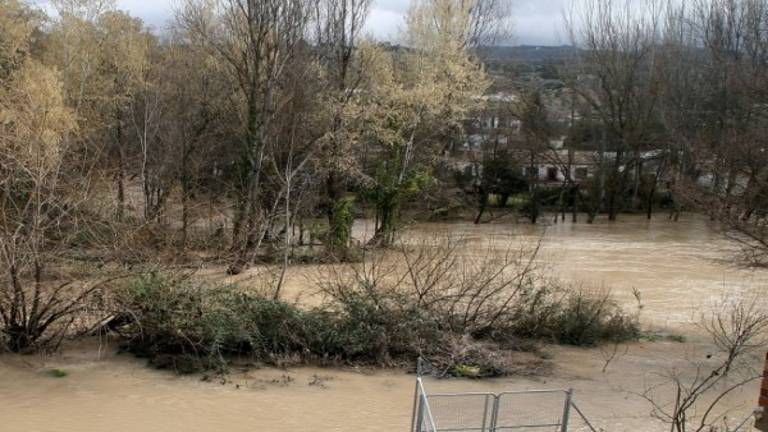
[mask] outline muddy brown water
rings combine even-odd
[[[408,431],[415,377],[399,370],[311,369],[234,371],[226,383],[202,381],[200,376],[180,377],[147,368],[143,361],[115,353],[114,347],[91,341],[67,348],[61,355],[50,357],[0,356],[0,431],[61,432],[132,431]],[[768,280],[766,273],[740,270],[728,263],[735,249],[702,218],[691,215],[676,223],[660,219],[648,222],[638,217],[623,217],[621,223],[563,224],[545,228],[540,259],[558,277],[585,285],[608,287],[629,308],[634,302],[632,292],[635,287],[643,294],[643,321],[649,326],[691,333],[691,343],[639,343],[623,347],[604,373],[606,350],[550,347],[545,350],[552,355],[553,371],[545,376],[508,378],[480,381],[427,379],[429,391],[497,391],[539,388],[575,388],[577,403],[597,426],[609,431],[654,431],[666,428],[649,417],[650,406],[635,394],[660,379],[659,374],[674,369],[685,371],[694,362],[705,362],[712,349],[690,323],[725,292],[740,296],[762,290]],[[484,250],[490,241],[500,248],[539,240],[543,229],[511,224],[480,225],[443,223],[413,226],[411,236],[438,237],[450,233],[461,236],[468,246],[462,250],[469,255]],[[732,411],[733,421],[751,411],[757,394],[757,383],[730,395],[726,404]],[[290,270],[286,295],[297,297],[304,291],[310,266]],[[63,378],[53,378],[46,372],[58,367],[69,374]],[[550,409],[521,401],[520,411]],[[355,229],[357,237],[364,237],[370,226],[360,222]]]
[[[707,217],[686,214],[678,223],[660,215],[649,222],[644,216],[623,215],[618,223],[600,219],[593,225],[569,222],[539,226],[522,223],[499,223],[479,225],[468,223],[438,223],[420,224],[412,227],[407,236],[410,241],[441,240],[448,236],[463,241],[458,253],[472,256],[483,255],[491,248],[501,253],[525,245],[529,247],[542,240],[538,258],[547,274],[591,290],[609,290],[616,299],[631,310],[637,307],[634,291],[640,292],[643,321],[657,329],[696,331],[690,324],[701,319],[701,313],[712,309],[724,296],[743,297],[768,292],[768,272],[744,269],[733,263],[739,248],[712,227]],[[307,288],[318,275],[316,266],[300,266],[290,270],[285,295],[306,302],[311,294]],[[370,221],[358,221],[354,228],[354,236],[363,241],[374,231]]]

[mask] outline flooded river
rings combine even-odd
[[[482,251],[484,244],[491,242],[497,248],[514,247],[522,242],[530,244],[542,239],[542,247],[539,259],[550,267],[551,273],[567,281],[590,288],[610,290],[616,298],[630,308],[635,306],[634,289],[639,292],[643,306],[642,319],[655,328],[688,328],[691,321],[699,319],[701,311],[709,308],[726,294],[741,297],[768,291],[768,273],[764,271],[752,271],[738,268],[732,260],[738,251],[735,245],[713,229],[705,216],[689,215],[676,223],[661,216],[649,222],[645,217],[624,215],[618,223],[601,220],[592,225],[581,223],[573,224],[569,222],[543,227],[533,227],[529,225],[495,224],[477,226],[466,224],[433,224],[416,227],[421,232],[449,232],[472,240],[470,250]]]
[[[115,347],[100,346],[94,341],[67,348],[61,355],[43,358],[0,355],[0,432],[118,432],[187,431],[191,432],[284,431],[407,431],[410,420],[414,377],[398,370],[382,371],[297,368],[290,370],[234,371],[227,383],[204,381],[199,377],[180,377],[147,368],[143,361],[115,353]],[[633,305],[633,288],[641,291],[645,326],[692,332],[690,324],[700,310],[727,292],[738,294],[767,287],[768,276],[763,272],[740,271],[728,263],[734,247],[708,226],[706,219],[690,215],[677,223],[659,219],[650,223],[639,217],[622,217],[621,223],[565,224],[546,227],[539,259],[561,278],[584,285],[609,287],[621,302]],[[492,391],[534,388],[575,388],[577,403],[597,426],[609,431],[663,431],[663,427],[649,419],[650,406],[634,394],[642,391],[659,373],[705,359],[711,348],[696,334],[690,343],[640,343],[625,347],[604,373],[605,353],[599,349],[547,348],[553,359],[551,373],[537,377],[514,377],[476,382],[463,380],[427,380],[427,387],[433,391]],[[469,246],[462,253],[472,254],[485,249],[489,242],[501,248],[539,240],[543,229],[524,225],[500,224],[480,225],[443,223],[414,226],[410,235],[436,237],[449,233],[463,237]],[[728,402],[736,417],[750,411],[756,399],[758,383],[733,394]],[[302,267],[289,272],[287,295],[298,296],[306,285],[306,274],[312,268]],[[65,378],[54,378],[46,373],[55,367],[68,372]],[[362,238],[367,226],[359,223],[355,232]]]

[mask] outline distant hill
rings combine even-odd
[[[484,61],[505,62],[539,63],[552,62],[561,62],[579,54],[580,50],[575,47],[566,45],[560,46],[540,46],[523,45],[519,46],[488,46],[480,48],[479,53],[481,57]]]

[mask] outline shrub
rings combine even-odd
[[[352,238],[352,228],[354,221],[354,197],[345,197],[335,202],[333,206],[332,216],[329,225],[326,242],[328,253],[340,260],[345,260]]]
[[[46,375],[52,378],[58,378],[56,379],[66,378],[69,374],[64,370],[56,368],[46,371]]]
[[[247,355],[253,360],[273,364],[281,363],[286,359],[353,362],[387,364],[405,354],[416,355],[407,320],[394,309],[384,305],[385,301],[375,304],[361,297],[351,296],[332,308],[301,309],[293,304],[241,292],[235,287],[197,287],[185,280],[173,280],[154,275],[136,280],[123,289],[119,297],[121,308],[134,319],[126,331],[129,336],[126,348],[133,353],[150,358],[155,365],[185,372],[203,368],[225,369],[228,357],[234,355]]]
[[[269,361],[279,356],[301,351],[306,347],[303,314],[295,306],[258,296],[247,295],[238,291],[235,286],[217,287],[198,287],[183,279],[169,279],[154,274],[136,280],[123,289],[119,296],[120,307],[134,319],[128,331],[130,338],[126,348],[132,352],[153,359],[167,355],[192,356],[200,360],[199,364],[181,369],[190,369],[214,367],[223,368],[226,364],[225,355],[250,354],[254,359]],[[163,361],[158,366],[168,365],[173,366],[175,362]]]
[[[501,359],[485,355],[488,350],[535,350],[535,341],[542,340],[575,345],[596,345],[600,343],[632,340],[640,335],[637,317],[625,313],[609,295],[564,287],[559,281],[543,277],[536,260],[537,248],[500,252],[490,248],[485,256],[459,257],[461,241],[449,239],[442,242],[400,246],[393,258],[392,253],[370,256],[360,262],[332,268],[318,277],[318,286],[350,326],[343,333],[350,337],[351,358],[367,357],[381,363],[391,358],[419,355],[450,368],[458,366],[481,366],[483,376],[496,374],[508,369]],[[475,343],[490,344],[487,349],[469,350]],[[472,360],[457,360],[470,351]]]
[[[564,301],[554,308],[554,312],[546,320],[545,330],[557,343],[581,346],[593,346],[603,342],[625,342],[639,338],[641,334],[637,317],[626,314],[607,293],[591,293],[581,290],[569,292]],[[545,332],[542,336],[548,336]]]

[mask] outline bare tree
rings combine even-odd
[[[702,318],[701,325],[711,337],[717,353],[708,355],[705,361],[695,360],[681,370],[671,370],[661,374],[662,381],[649,387],[640,395],[652,405],[652,415],[670,425],[670,431],[675,432],[714,430],[730,413],[723,401],[732,393],[750,383],[763,377],[763,371],[752,370],[749,360],[755,360],[751,356],[764,350],[768,341],[768,316],[756,297],[747,299],[726,299],[715,307],[711,315]]]
[[[523,98],[518,115],[522,123],[523,140],[523,152],[525,159],[526,173],[529,191],[529,207],[528,211],[531,222],[536,225],[541,212],[539,163],[544,159],[550,145],[549,141],[553,133],[553,128],[549,120],[546,107],[544,103],[540,89],[536,88],[527,92]]]
[[[468,24],[463,30],[462,40],[466,48],[472,49],[510,42],[513,36],[512,12],[514,4],[513,0],[425,0],[427,4],[446,6],[458,10],[467,10],[469,17]]]
[[[567,18],[573,44],[582,49],[584,54],[581,66],[576,69],[579,77],[571,81],[579,95],[590,106],[590,110],[605,127],[605,145],[613,160],[606,181],[606,207],[610,220],[615,220],[624,205],[624,196],[631,187],[638,184],[641,171],[641,153],[656,146],[658,138],[654,135],[660,80],[657,71],[657,44],[661,10],[660,3],[655,1],[637,2],[614,0],[590,0],[585,2],[574,2]]]
[[[61,83],[53,69],[40,63],[29,54],[33,32],[38,28],[31,11],[16,1],[2,3],[0,10],[0,33],[8,36],[8,41],[0,46],[0,162],[0,297],[0,343],[12,351],[25,353],[57,346],[84,306],[85,300],[103,285],[103,281],[79,281],[68,266],[69,250],[86,228],[84,205],[90,199],[88,177],[79,171],[81,167],[64,137],[76,127],[75,113],[66,106]]]
[[[171,42],[165,46],[157,67],[164,106],[161,129],[158,143],[166,149],[161,162],[164,166],[165,174],[171,182],[177,182],[180,189],[181,220],[180,245],[182,250],[187,248],[190,231],[202,204],[193,198],[198,194],[214,197],[223,188],[215,171],[218,166],[226,166],[231,159],[228,155],[235,151],[230,141],[236,133],[237,114],[231,103],[233,83],[226,75],[219,73],[220,66],[207,57],[200,47],[190,41],[180,32],[174,32]]]
[[[251,260],[269,226],[268,221],[269,205],[265,205],[263,191],[264,169],[272,133],[274,116],[277,110],[279,85],[288,65],[305,39],[311,13],[308,0],[269,1],[245,0],[187,0],[178,14],[178,21],[194,41],[201,44],[210,54],[227,66],[227,70],[238,84],[241,93],[243,125],[240,171],[236,184],[237,200],[233,229],[233,249],[235,256],[229,270],[233,274],[240,273]]]

